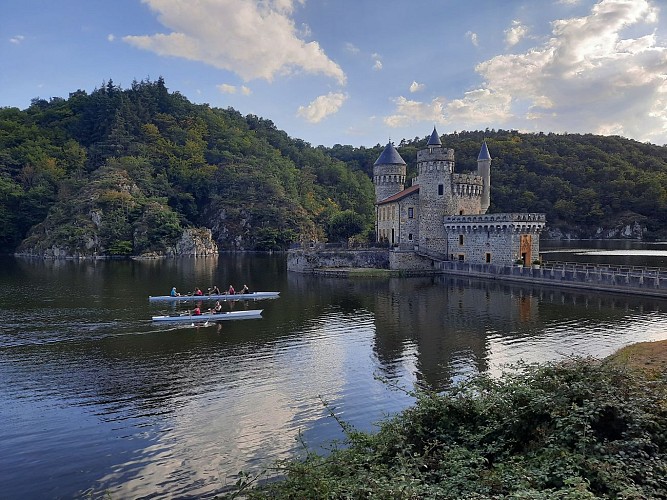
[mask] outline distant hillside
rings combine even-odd
[[[283,249],[297,240],[342,239],[358,232],[357,239],[373,238],[374,192],[371,180],[372,166],[383,146],[370,148],[346,146],[314,147],[277,129],[271,121],[251,115],[243,117],[238,111],[193,104],[178,93],[169,93],[162,79],[133,83],[129,89],[121,89],[110,81],[92,92],[75,91],[67,98],[35,99],[27,109],[0,108],[0,252],[29,251],[39,253],[58,246],[73,254],[132,255],[159,253],[178,239],[186,228],[210,227],[214,238],[222,250],[256,250]],[[545,211],[550,228],[575,236],[613,236],[619,227],[644,227],[648,238],[667,238],[667,149],[621,138],[589,135],[524,134],[490,130],[444,135],[442,144],[455,150],[458,170],[474,170],[481,141],[486,138],[492,157],[491,211]],[[401,141],[398,148],[413,174],[417,150],[426,144],[426,138]]]

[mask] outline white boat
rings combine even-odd
[[[149,296],[149,302],[166,301],[182,301],[215,300],[225,301],[236,300],[252,300],[278,298],[280,292],[268,291],[259,291],[255,292],[242,294],[238,293],[237,294],[191,295],[187,295],[173,296],[169,295],[163,296]]]
[[[233,320],[240,319],[254,319],[261,318],[262,310],[245,310],[243,311],[235,311],[219,313],[208,313],[197,315],[193,315],[190,313],[177,314],[171,315],[155,316],[151,317],[153,321],[171,322],[178,321],[200,322],[209,321]]]

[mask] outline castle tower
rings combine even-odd
[[[483,185],[481,203],[481,213],[485,214],[489,208],[490,202],[490,171],[491,159],[486,142],[484,141],[477,159],[477,174],[483,178]]]
[[[390,141],[373,165],[373,179],[375,187],[376,203],[385,199],[403,190],[406,177],[406,163]]]
[[[452,179],[454,168],[454,150],[443,148],[435,126],[426,147],[426,148],[417,152],[417,161],[419,192],[419,249],[425,253],[436,254],[442,254],[446,246],[446,237],[444,231],[443,216],[454,214],[455,207],[452,189]]]

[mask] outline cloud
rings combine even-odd
[[[221,84],[216,86],[221,93],[230,94],[235,94],[239,92],[243,95],[249,95],[252,93],[251,89],[243,85],[239,87],[233,85],[227,84]]]
[[[374,53],[370,55],[374,62],[373,67],[373,69],[377,71],[382,70],[383,66],[380,55],[376,53]]]
[[[360,49],[353,44],[349,42],[348,41],[345,45],[345,50],[352,54],[358,54],[360,51]]]
[[[9,39],[10,43],[18,45],[19,44],[24,41],[25,37],[22,35],[17,35],[13,37],[12,37]]]
[[[113,34],[108,34],[107,36],[107,40],[110,42],[114,42],[115,40],[115,35]]]
[[[216,85],[220,92],[228,94],[235,94],[237,90],[236,86],[231,85],[227,84]]]
[[[514,129],[606,133],[615,133],[640,140],[667,143],[667,47],[659,42],[653,30],[659,12],[649,0],[599,0],[585,17],[555,20],[552,24],[552,33],[546,41],[519,54],[503,54],[479,63],[475,69],[484,81],[480,87],[465,93],[462,97],[450,100],[440,96],[429,103],[410,101],[402,97],[395,99],[395,112],[384,120],[389,126],[398,126],[406,120],[432,122],[462,126],[501,126],[509,123]],[[622,38],[627,31],[633,33],[634,37]]]
[[[291,16],[297,3],[302,5],[304,0],[267,0],[260,2],[241,0],[200,0],[196,2],[184,2],[180,0],[141,0],[157,13],[159,22],[172,31],[165,34],[130,36],[123,37],[124,41],[134,46],[164,56],[178,57],[200,62],[235,73],[245,80],[260,79],[271,81],[277,76],[288,75],[300,72],[325,75],[334,79],[341,85],[346,84],[346,76],[341,67],[329,58],[316,41],[307,42],[302,39]]]
[[[478,46],[479,43],[477,34],[471,31],[467,31],[466,33],[466,37],[470,39],[471,43],[475,46]]]
[[[504,31],[505,35],[505,42],[508,47],[511,47],[519,43],[528,33],[528,29],[524,26],[517,20],[513,20],[511,27]]]
[[[341,107],[347,98],[347,94],[330,92],[326,95],[319,96],[307,106],[300,106],[296,115],[311,123],[317,123],[326,117],[337,112]]]
[[[415,81],[413,81],[409,88],[409,91],[412,93],[418,92],[424,89],[426,85],[418,83]]]

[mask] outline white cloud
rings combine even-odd
[[[306,42],[302,39],[291,16],[297,3],[302,5],[304,0],[267,0],[260,2],[241,0],[200,0],[196,2],[184,2],[180,0],[141,0],[157,13],[159,22],[173,31],[165,34],[126,36],[122,40],[132,45],[165,56],[179,57],[200,62],[236,73],[245,80],[260,79],[271,81],[278,75],[287,75],[299,72],[324,75],[335,79],[341,85],[346,83],[346,76],[340,66],[330,59],[316,41]]]
[[[227,84],[221,84],[217,86],[218,90],[223,93],[230,94],[235,94],[239,92],[243,95],[249,95],[252,93],[251,89],[244,85],[238,87],[233,85]]]
[[[311,123],[317,123],[326,117],[337,112],[341,107],[347,98],[347,94],[330,92],[326,95],[319,96],[307,106],[300,106],[296,115]]]
[[[478,89],[469,91],[461,98],[449,100],[441,96],[428,103],[409,101],[401,96],[395,100],[396,108],[394,114],[384,119],[388,125],[395,126],[406,121],[420,121],[442,123],[454,123],[458,126],[498,127],[509,123],[511,127],[526,130],[614,133],[640,140],[667,143],[667,47],[654,35],[652,23],[657,21],[658,11],[650,0],[599,0],[587,16],[553,21],[550,39],[519,54],[503,54],[478,64],[476,70],[485,81]],[[631,30],[635,37],[622,37]],[[642,29],[649,32],[641,35]]]
[[[227,94],[235,94],[237,90],[236,86],[227,84],[216,85],[220,92]]]
[[[409,88],[409,91],[412,93],[418,92],[424,89],[426,85],[422,84],[421,84],[415,81],[413,81]]]
[[[110,42],[114,42],[115,40],[115,35],[113,34],[108,34],[107,36],[107,40]]]
[[[381,57],[378,53],[374,53],[370,55],[374,62],[373,67],[374,70],[377,71],[382,70],[383,66],[381,59]]]
[[[505,30],[505,41],[507,46],[511,47],[517,44],[527,35],[528,31],[527,27],[523,26],[519,20],[513,20],[511,27]]]
[[[478,37],[477,33],[475,33],[471,31],[467,31],[466,33],[466,37],[470,39],[471,43],[475,46],[478,46],[479,44]]]
[[[13,37],[12,37],[9,39],[10,43],[18,45],[26,38],[22,35],[17,35]]]
[[[349,42],[348,41],[345,45],[345,49],[352,54],[358,54],[360,51],[360,49],[353,44]]]

